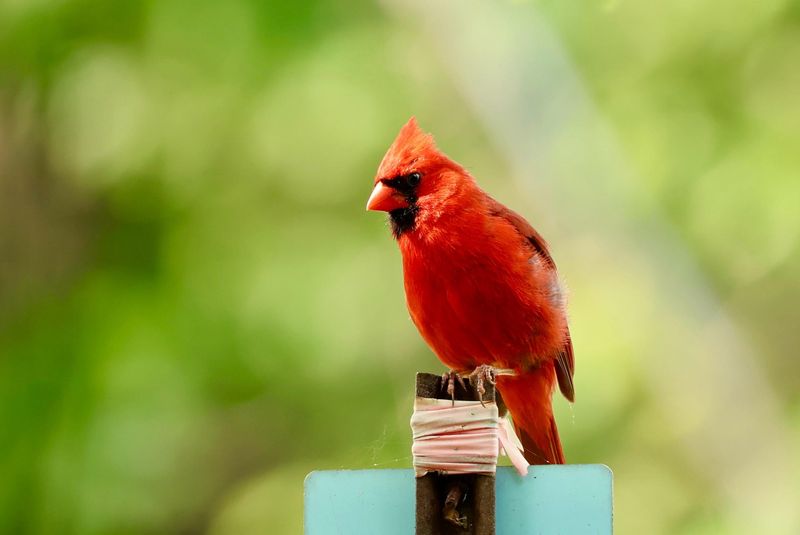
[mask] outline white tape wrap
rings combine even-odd
[[[493,402],[456,401],[417,397],[415,401],[411,424],[413,436],[412,454],[416,476],[420,477],[434,471],[449,474],[494,474],[501,447],[508,454],[513,464],[522,475],[526,474],[528,465],[521,453],[522,447],[507,420],[499,418],[497,405]]]

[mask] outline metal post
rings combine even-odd
[[[437,473],[430,473],[416,479],[416,535],[495,535],[495,475],[471,474],[467,475],[443,476]],[[450,399],[442,384],[442,377],[433,374],[418,373],[416,377],[416,395],[420,397],[444,399]],[[467,390],[456,382],[455,400],[477,401],[476,392],[471,386],[469,380],[465,379]],[[494,385],[485,384],[484,401],[495,401]],[[447,519],[463,519],[464,528]]]

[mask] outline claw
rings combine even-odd
[[[487,365],[480,365],[469,375],[470,379],[476,386],[476,388],[481,405],[485,407],[483,397],[486,393],[485,384],[483,383],[487,382],[492,385],[496,385],[496,373],[494,367]]]
[[[454,406],[455,396],[455,381],[457,380],[462,387],[466,392],[467,388],[463,378],[455,371],[451,370],[442,374],[442,384],[448,394],[451,398]]]

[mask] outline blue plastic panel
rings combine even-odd
[[[532,466],[527,477],[522,478],[512,468],[498,467],[496,488],[497,535],[563,534],[574,535],[610,535],[612,531],[612,473],[605,465]],[[351,535],[399,534],[410,535],[414,534],[415,510],[415,484],[413,470],[366,470],[313,472],[306,478],[304,522],[306,535],[346,534]]]

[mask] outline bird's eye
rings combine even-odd
[[[408,184],[413,187],[415,187],[420,183],[421,177],[420,173],[416,172],[409,174],[407,178]]]

